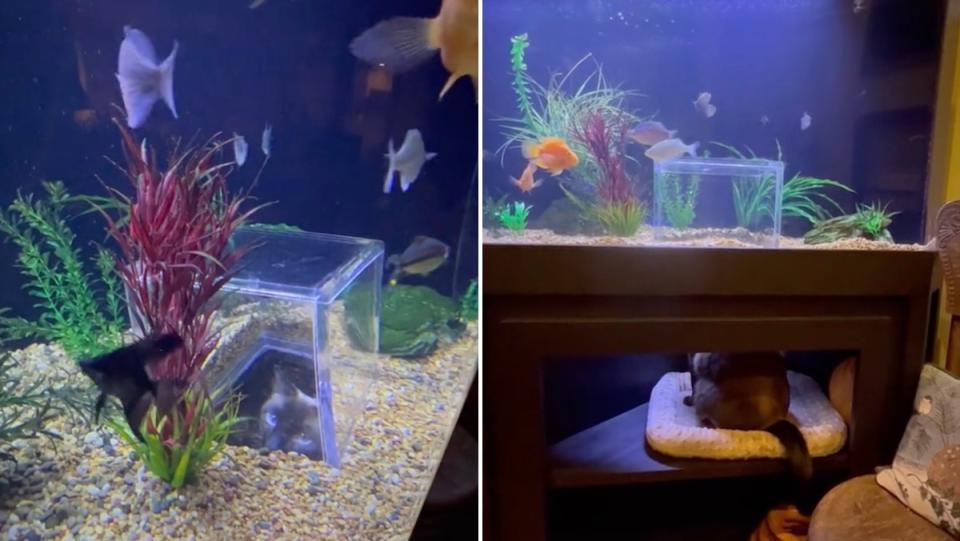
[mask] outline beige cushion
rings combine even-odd
[[[847,481],[833,488],[819,503],[811,519],[808,541],[956,541],[951,535],[916,514],[876,483],[875,475],[864,475]]]

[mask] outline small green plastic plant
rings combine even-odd
[[[823,244],[845,239],[864,238],[870,240],[893,243],[893,237],[887,229],[892,222],[892,218],[899,212],[889,212],[887,204],[874,203],[870,205],[858,205],[854,213],[827,219],[816,223],[812,229],[805,234],[804,239],[805,244]]]
[[[892,218],[900,212],[889,212],[888,209],[889,204],[883,204],[875,203],[870,205],[858,205],[856,214],[857,218],[857,222],[867,238],[879,240],[885,240],[889,242],[893,242],[892,237],[887,229],[892,222]]]
[[[522,231],[526,229],[528,216],[530,211],[533,207],[525,204],[524,202],[516,201],[499,212],[498,217],[501,224],[507,229],[511,231]]]
[[[476,279],[473,279],[461,299],[460,318],[466,321],[476,321],[478,316],[478,284]]]
[[[80,387],[70,384],[50,385],[51,380],[63,381],[70,377],[66,374],[43,375],[28,384],[13,371],[12,356],[4,352],[0,357],[0,442],[44,436],[55,439],[60,439],[59,435],[44,428],[48,422],[61,415],[69,415],[77,424],[89,421],[93,396],[90,388]]]
[[[2,354],[0,358],[0,442],[24,438],[32,438],[39,434],[52,434],[44,430],[44,425],[57,415],[56,406],[50,393],[44,391],[44,381],[40,380],[26,387],[21,387],[21,380],[12,374],[9,354]]]
[[[246,420],[238,416],[239,395],[233,394],[218,407],[214,406],[216,398],[195,384],[186,390],[177,404],[165,413],[159,411],[156,404],[151,405],[139,429],[144,440],[138,439],[124,420],[118,417],[108,419],[105,423],[129,445],[152,473],[176,490],[195,480],[199,471],[222,451],[229,436],[237,424]]]
[[[640,119],[623,107],[627,99],[639,95],[635,92],[608,85],[598,62],[594,62],[596,68],[584,77],[578,86],[568,84],[582,65],[593,57],[589,54],[585,55],[566,72],[552,74],[545,86],[528,74],[525,59],[525,50],[529,45],[528,36],[524,34],[511,37],[510,59],[513,76],[512,85],[514,89],[520,114],[519,118],[497,118],[504,130],[505,141],[497,151],[502,157],[509,148],[520,149],[525,142],[540,140],[545,137],[562,137],[580,160],[578,165],[568,171],[570,178],[588,186],[596,185],[600,175],[597,164],[582,143],[575,139],[572,129],[581,117],[590,113],[598,113],[609,118],[624,118],[634,123]]]
[[[595,220],[602,225],[605,231],[613,236],[629,237],[635,235],[646,218],[647,214],[647,204],[642,201],[624,201],[626,202],[599,203],[594,206],[592,213]]]
[[[855,191],[834,180],[803,175],[797,173],[783,184],[781,195],[781,218],[793,217],[804,219],[812,225],[830,217],[830,212],[826,209],[828,205],[842,212],[840,205],[833,199],[823,192],[826,188],[835,188],[851,193]],[[756,229],[764,219],[774,220],[774,212],[775,178],[771,175],[765,175],[759,181],[754,178],[734,178],[733,193],[735,210],[738,225],[750,229]],[[732,146],[713,141],[712,144],[724,149],[740,159],[757,159],[758,157],[751,149],[747,148],[749,156]],[[782,148],[777,140],[777,161],[783,160]]]
[[[498,199],[495,199],[491,196],[487,195],[485,198],[482,212],[483,218],[483,229],[496,230],[502,226],[500,219],[500,214],[508,209],[508,204],[506,203],[507,195],[504,195]]]
[[[523,116],[524,121],[529,125],[533,125],[532,114],[533,109],[530,98],[530,90],[527,84],[527,66],[524,60],[525,50],[529,46],[528,35],[525,33],[511,37],[511,66],[513,73],[513,87],[517,96],[517,100],[518,108]]]
[[[696,215],[695,211],[699,192],[700,177],[696,175],[691,176],[685,184],[680,175],[668,174],[662,179],[663,197],[662,203],[664,215],[671,226],[679,230],[687,229],[693,222]]]
[[[48,199],[42,200],[18,193],[17,197],[6,212],[0,211],[0,231],[20,249],[16,264],[29,280],[25,287],[31,295],[39,300],[37,306],[43,311],[37,320],[31,321],[21,317],[0,316],[0,339],[32,339],[58,342],[73,359],[85,359],[105,352],[120,346],[123,316],[119,279],[114,269],[113,255],[101,247],[93,261],[99,272],[99,279],[94,278],[85,270],[80,250],[74,246],[75,236],[64,218],[66,205],[73,200],[61,181],[43,182]]]

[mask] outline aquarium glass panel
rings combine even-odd
[[[929,161],[946,1],[873,0],[558,0],[545,9],[534,0],[488,0],[484,5],[484,243],[720,247],[759,247],[843,249],[919,249],[933,234],[925,230]],[[782,163],[783,190],[734,191],[741,182],[718,183],[657,175],[681,160],[763,160]],[[780,241],[755,239],[743,232],[780,231]]]
[[[436,477],[450,441],[468,466],[454,473],[476,471],[477,432],[453,438],[478,365],[479,0],[367,0],[360,2],[268,0],[33,0],[3,3],[0,13],[0,237],[0,499],[0,539],[409,539]],[[441,538],[465,538],[460,524],[442,528]],[[476,490],[476,474],[465,481],[465,491]]]

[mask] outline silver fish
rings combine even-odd
[[[643,121],[634,126],[628,133],[629,137],[638,143],[643,145],[650,146],[654,145],[666,139],[672,138],[677,132],[677,130],[668,130],[661,122],[655,121]]]
[[[404,275],[426,275],[441,266],[449,256],[449,246],[437,239],[425,236],[416,236],[403,253],[389,257],[387,263],[393,267],[393,272],[391,278],[391,284]]]
[[[695,108],[706,117],[709,118],[713,117],[717,111],[717,107],[711,103],[712,95],[708,92],[702,92],[698,95],[697,99],[692,102]]]
[[[234,132],[233,149],[237,166],[240,167],[245,163],[248,153],[249,146],[244,137],[235,133]]]
[[[811,125],[812,121],[812,117],[806,112],[804,112],[801,118],[800,123],[801,130],[807,130]]]
[[[262,133],[261,142],[261,149],[264,155],[268,157],[271,155],[272,131],[272,126],[270,123],[266,123],[264,129]]]
[[[174,40],[172,51],[166,59],[158,64],[155,50],[149,38],[142,32],[128,25],[124,29],[124,38],[121,44],[118,59],[118,71],[116,75],[119,82],[129,128],[139,128],[149,116],[155,102],[161,100],[167,105],[174,118],[178,118],[175,106],[173,91],[173,78],[174,64],[179,44]]]
[[[388,160],[388,169],[384,182],[383,189],[384,193],[391,193],[395,173],[399,172],[402,192],[406,192],[419,175],[424,164],[438,154],[427,151],[426,153],[422,136],[419,130],[411,129],[406,132],[404,140],[399,150],[394,149],[393,139],[389,139],[388,152],[385,156]]]
[[[678,157],[686,153],[696,158],[696,152],[699,146],[699,141],[688,145],[679,139],[671,138],[660,142],[652,146],[645,152],[645,156],[654,161],[667,161]]]

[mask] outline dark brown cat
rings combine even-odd
[[[800,479],[809,479],[812,474],[812,463],[806,443],[799,429],[787,419],[790,397],[785,358],[777,352],[735,353],[695,353],[689,358],[693,393],[684,399],[684,404],[694,407],[697,416],[705,425],[719,428],[745,430],[766,430],[779,439],[787,451],[787,461],[793,474]]]

